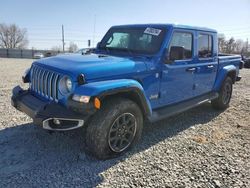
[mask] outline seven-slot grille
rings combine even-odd
[[[31,80],[30,89],[40,95],[50,100],[58,101],[58,90],[60,78],[61,77],[60,74],[48,70],[40,67],[39,66],[35,66],[33,65],[31,69]]]

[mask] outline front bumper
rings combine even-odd
[[[16,109],[25,113],[33,119],[34,124],[41,125],[44,129],[53,130],[63,131],[75,129],[83,126],[91,114],[85,114],[79,113],[84,110],[82,108],[82,104],[78,105],[74,103],[74,106],[69,106],[65,107],[59,104],[52,101],[44,101],[36,97],[28,90],[23,90],[20,86],[16,86],[12,92],[11,103]],[[89,107],[86,109],[90,109]],[[68,103],[71,104],[73,103]]]
[[[242,77],[241,76],[237,76],[236,79],[236,81],[240,81]]]

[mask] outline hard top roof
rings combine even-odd
[[[216,33],[218,32],[214,29],[203,27],[190,26],[186,25],[174,24],[132,24],[128,25],[122,25],[112,26],[115,27],[158,27],[175,28],[184,29],[193,30],[204,31],[208,32],[212,32]]]

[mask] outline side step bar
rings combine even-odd
[[[219,95],[218,93],[214,92],[197,97],[193,98],[193,99],[178,103],[154,110],[151,117],[149,117],[149,121],[151,122],[155,122],[169,117],[185,111],[192,108],[200,105],[204,103],[214,99],[218,97]]]

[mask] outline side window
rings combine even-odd
[[[191,59],[192,57],[192,45],[193,37],[191,33],[181,32],[174,32],[170,46],[170,56],[174,57],[175,60]]]
[[[211,35],[201,34],[200,34],[198,38],[198,54],[199,58],[207,58],[212,57],[212,37]]]

